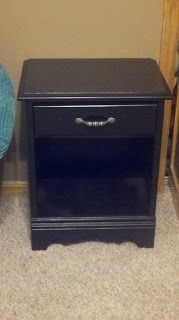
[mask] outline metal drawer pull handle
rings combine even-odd
[[[117,120],[113,117],[109,117],[106,121],[99,121],[95,120],[91,121],[92,120],[87,121],[81,118],[76,118],[75,121],[76,124],[83,124],[89,127],[94,126],[92,127],[104,126],[108,124],[109,123],[113,123]]]

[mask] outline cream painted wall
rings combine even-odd
[[[22,64],[25,59],[32,58],[49,57],[54,58],[67,57],[152,57],[158,61],[160,44],[163,0],[70,0],[32,0],[28,1],[22,0],[7,0],[1,2],[0,17],[0,63],[4,64],[11,76],[17,93]],[[4,169],[3,179],[7,180],[22,179],[26,179],[26,171],[24,159],[21,156],[21,146],[24,139],[24,129],[21,130],[21,109],[19,104],[17,104],[17,112],[15,132],[15,140],[4,163]]]

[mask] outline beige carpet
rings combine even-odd
[[[26,196],[14,197],[2,197],[0,205],[0,251],[1,256],[0,269],[0,320],[27,320],[31,319],[46,320],[106,320],[179,320],[179,227],[171,197],[170,191],[166,190],[164,194],[159,195],[157,209],[157,229],[154,249],[139,248],[130,242],[121,245],[97,243],[86,243],[73,245],[65,247],[61,245],[51,245],[47,251],[31,251],[29,235],[29,217],[28,200]]]

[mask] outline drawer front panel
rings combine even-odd
[[[148,135],[153,135],[155,131],[157,111],[157,105],[152,104],[152,105],[110,106],[64,106],[66,107],[58,106],[34,106],[34,124],[35,136],[58,135],[62,135],[91,136],[125,136]]]

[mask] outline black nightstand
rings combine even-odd
[[[162,126],[164,99],[171,99],[171,93],[155,61],[148,59],[33,59],[24,62],[18,98],[24,102],[27,114],[28,144],[32,226],[32,249],[46,249],[49,244],[56,242],[67,244],[80,241],[99,240],[107,242],[134,241],[138,246],[153,247],[155,230],[155,212],[159,163]]]

